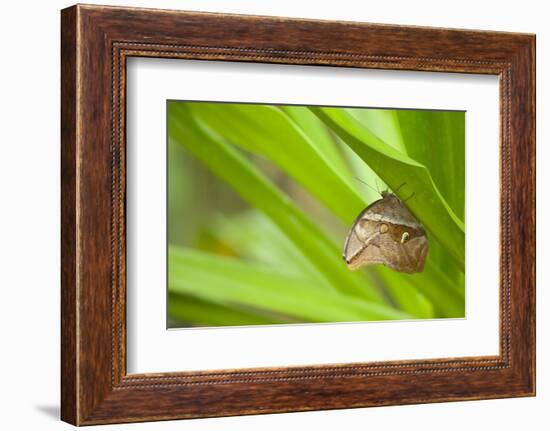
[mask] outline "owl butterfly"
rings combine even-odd
[[[343,257],[349,269],[356,270],[364,266],[375,264],[382,264],[397,271],[408,273],[422,272],[423,270],[428,250],[428,241],[424,228],[395,194],[384,191],[380,199],[371,204],[359,214],[353,224],[345,242]]]

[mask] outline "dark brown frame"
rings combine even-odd
[[[535,35],[306,20],[79,5],[62,10],[61,42],[62,48],[62,220],[62,373],[61,419],[77,425],[374,406],[535,395]],[[127,375],[126,370],[125,331],[125,67],[128,56],[136,56],[408,70],[492,74],[500,76],[501,136],[501,208],[500,355],[493,357],[469,357],[408,361],[280,368]]]

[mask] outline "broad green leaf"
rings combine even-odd
[[[332,177],[334,185],[332,189],[356,191],[350,179],[350,171],[346,169],[334,138],[330,137],[321,121],[306,107],[285,107],[281,109],[290,117],[286,119],[281,113],[269,106],[246,105],[192,104],[191,109],[195,116],[215,128],[217,132],[244,148],[266,156],[277,163],[281,169],[299,181],[313,194],[319,197],[345,223],[349,226],[356,216],[368,204],[363,200],[367,193],[358,201],[354,193],[343,192],[326,194],[327,186],[318,178],[330,178],[331,171],[339,174]],[[423,294],[408,283],[405,276],[401,275],[405,289],[388,289],[391,296],[402,303],[409,297],[412,303],[421,303],[425,308],[419,317],[426,315],[429,304]],[[395,120],[395,116],[388,116],[386,111],[380,111],[376,118],[387,117],[386,124]],[[371,169],[359,159],[363,165],[361,177],[370,182],[371,178],[363,175]],[[308,163],[300,163],[304,160],[317,160],[316,170],[310,169]],[[281,145],[279,136],[285,137]],[[356,202],[352,205],[348,205],[351,199]],[[297,133],[296,127],[303,133]],[[339,181],[343,183],[336,187]],[[308,165],[306,170],[303,165]]]
[[[242,256],[267,265],[273,268],[279,268],[288,273],[307,275],[313,279],[319,278],[319,273],[289,240],[280,231],[271,221],[260,213],[250,212],[238,217],[221,217],[214,226],[214,234],[221,241],[239,249]],[[383,280],[390,296],[402,309],[417,318],[428,318],[435,317],[433,306],[423,291],[423,286],[417,287],[409,275],[401,274],[380,266],[370,268],[365,272],[367,277]],[[439,317],[454,317],[451,306],[445,305]],[[448,284],[448,279],[437,283],[439,289],[453,289]]]
[[[399,125],[398,114],[401,110],[385,109],[346,108],[345,111],[349,113],[365,126],[386,144],[391,146],[402,153],[407,154],[407,151]],[[421,111],[411,111],[416,113]]]
[[[465,300],[463,287],[464,285],[463,279],[459,279],[451,280],[442,270],[432,263],[429,253],[424,272],[409,275],[410,282],[426,297],[430,300],[433,305],[437,317],[455,318],[459,318],[465,317]]]
[[[345,210],[334,211],[342,206],[338,196],[329,196],[315,189],[319,185],[314,181],[307,182],[291,174],[289,166],[282,161],[265,152],[265,146],[269,145],[268,136],[260,146],[241,138],[236,142],[228,135],[230,141],[253,153],[262,155],[279,166],[282,172],[294,177],[305,188],[334,212],[348,227],[359,211],[379,197],[353,179],[354,175],[374,187],[383,187],[377,173],[373,172],[365,160],[349,150],[348,145],[340,146],[341,139],[331,131],[327,134],[327,127],[305,107],[282,107],[275,108],[290,125],[284,126],[291,130],[297,130],[306,139],[300,139],[308,144],[299,148],[313,147],[316,159],[322,161],[319,172],[329,170],[335,183],[340,183],[338,187],[349,190],[356,202]],[[430,250],[424,273],[411,275],[397,273],[381,266],[370,267],[358,273],[347,273],[360,281],[357,285],[362,290],[366,285],[370,289],[376,285],[385,289],[395,304],[415,318],[444,317],[464,317],[464,275],[445,245],[441,245],[428,229],[430,240]],[[220,223],[208,221],[209,234],[235,249],[235,254],[270,265],[289,275],[301,275],[314,282],[319,291],[333,293],[342,284],[327,276],[327,269],[321,269],[317,261],[301,247],[297,238],[290,237],[288,229],[282,229],[278,221],[254,203],[250,195],[247,201],[268,215],[269,225],[275,227],[275,231],[284,232],[281,243],[277,239],[277,235],[266,237],[262,231],[266,226],[255,226],[251,219],[246,228],[230,225],[231,218],[225,216]],[[380,141],[386,141],[403,156],[410,155],[410,146],[418,145],[402,138],[396,111],[370,110],[355,113],[351,110],[354,117],[374,133]],[[221,145],[233,148],[216,133],[224,130],[226,124],[220,121],[214,130],[203,123],[203,116],[209,117],[210,112],[193,113],[196,123],[191,125],[210,138],[220,141]],[[323,228],[323,222],[317,217],[309,220],[322,235],[330,231]],[[235,311],[247,313],[256,310],[246,306],[244,310],[235,304],[226,306]],[[235,190],[235,185],[229,182],[208,163],[203,163]],[[326,243],[339,252],[341,246],[332,244],[325,235]],[[285,150],[294,155],[295,147],[290,144]],[[237,155],[250,165],[250,161],[236,150]],[[272,310],[269,318],[281,317]],[[352,171],[345,167],[351,158]],[[275,142],[276,130],[272,129],[275,134],[271,139]],[[181,119],[187,127],[188,119]],[[340,257],[336,256],[335,262],[339,262]],[[370,111],[377,111],[370,115],[366,115]],[[209,305],[213,302],[202,300]],[[257,126],[253,122],[249,127]],[[350,290],[348,294],[357,294]]]
[[[434,182],[446,201],[460,219],[464,222],[465,191],[465,113],[457,111],[420,111],[400,110],[396,112],[397,121],[396,128],[401,131],[408,153],[411,157],[424,165],[429,170]],[[436,266],[443,268],[450,278],[456,280],[464,276],[462,270],[451,262],[447,254],[443,252],[442,248],[434,246],[431,251],[431,256]]]
[[[336,143],[338,139],[311,110],[304,106],[281,106],[280,109],[293,121],[294,125],[300,128],[305,136],[315,147],[325,163],[326,163],[338,174],[348,187],[357,190],[356,183],[339,147]]]
[[[170,291],[168,302],[168,315],[171,320],[176,320],[175,324],[170,325],[170,327],[181,327],[182,325],[203,326],[231,326],[254,325],[277,324],[283,324],[292,322],[291,316],[281,316],[261,310],[240,309],[233,304],[226,305],[222,305],[212,301],[201,299],[191,294],[187,295],[177,294]]]
[[[407,152],[410,157],[426,166],[438,189],[455,214],[464,222],[465,187],[465,113],[457,111],[426,111],[396,110],[397,126],[403,137]]]
[[[344,156],[350,166],[350,169],[355,177],[359,190],[365,201],[365,207],[369,204],[381,198],[380,191],[387,188],[385,184],[375,172],[349,147],[339,138],[338,139]]]
[[[245,263],[236,259],[222,257],[185,249],[172,247],[169,251],[169,291],[178,294],[191,295],[223,305],[238,304],[260,310],[265,309],[277,313],[289,315],[302,321],[315,322],[327,322],[408,319],[410,315],[384,305],[360,300],[332,290],[319,291],[315,281],[300,276],[283,274],[276,269]]]
[[[271,218],[335,289],[373,301],[384,302],[383,298],[377,289],[371,285],[359,274],[348,271],[342,261],[339,248],[328,239],[319,228],[306,217],[287,196],[283,193],[269,180],[242,154],[227,143],[206,126],[198,122],[190,113],[187,107],[182,104],[172,102],[168,104],[169,138],[184,146],[206,165],[210,170],[238,192],[242,198]]]
[[[211,227],[212,234],[219,241],[232,247],[241,257],[292,273],[306,275],[311,278],[320,280],[324,283],[325,279],[315,267],[269,218],[257,211],[252,210],[238,216],[228,217],[218,217]]]
[[[425,166],[390,146],[386,144],[348,113],[340,109],[330,108],[310,108],[317,115],[343,139],[403,200],[410,197],[414,192],[414,198],[407,200],[407,206],[422,223],[428,231],[429,235],[435,237],[446,249],[460,267],[464,269],[464,226],[462,222],[454,213],[438,190]]]
[[[303,186],[307,191],[317,198],[338,217],[347,223],[351,223],[355,217],[364,207],[364,201],[349,181],[349,173],[342,171],[341,166],[331,158],[329,153],[309,137],[285,112],[273,106],[263,105],[199,103],[189,103],[188,105],[196,118],[232,143],[252,152],[263,155]]]
[[[413,110],[351,109],[345,109],[385,143],[425,165],[447,201],[451,204],[454,199],[462,202],[462,211],[457,214],[463,214],[464,180],[464,113],[460,112]],[[399,280],[403,280],[403,284],[411,283],[418,287],[418,291],[440,300],[436,312],[441,317],[455,317],[464,315],[464,274],[446,250],[435,238],[431,238],[429,256],[423,276],[406,279],[398,276],[396,281],[392,285],[389,281],[386,286],[393,298],[397,300],[394,294],[401,291],[391,287]],[[368,170],[363,170],[363,174],[371,187],[382,183],[375,174],[370,176]],[[448,175],[444,172],[457,172],[457,175]],[[445,275],[440,269],[445,268]],[[421,278],[422,284],[418,283]],[[403,304],[404,300],[398,302]]]
[[[381,266],[377,266],[375,273],[384,283],[390,295],[399,307],[402,310],[409,313],[416,318],[431,318],[435,317],[434,307],[431,302],[426,296],[422,290],[417,288],[412,282],[411,279],[388,268]]]

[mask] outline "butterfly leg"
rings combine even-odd
[[[403,182],[402,184],[397,187],[394,191],[394,194],[396,194],[398,190],[402,188],[402,187],[406,185],[406,182]]]
[[[409,197],[403,200],[404,204],[406,202],[415,196],[415,192],[413,192]]]

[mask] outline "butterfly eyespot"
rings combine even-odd
[[[352,226],[345,240],[343,255],[348,269],[353,271],[366,266],[381,264],[396,271],[406,273],[415,273],[423,271],[428,249],[428,239],[421,224],[408,210],[398,197],[388,192],[383,194],[382,198],[374,202],[362,211]],[[412,242],[411,246],[407,242]]]

